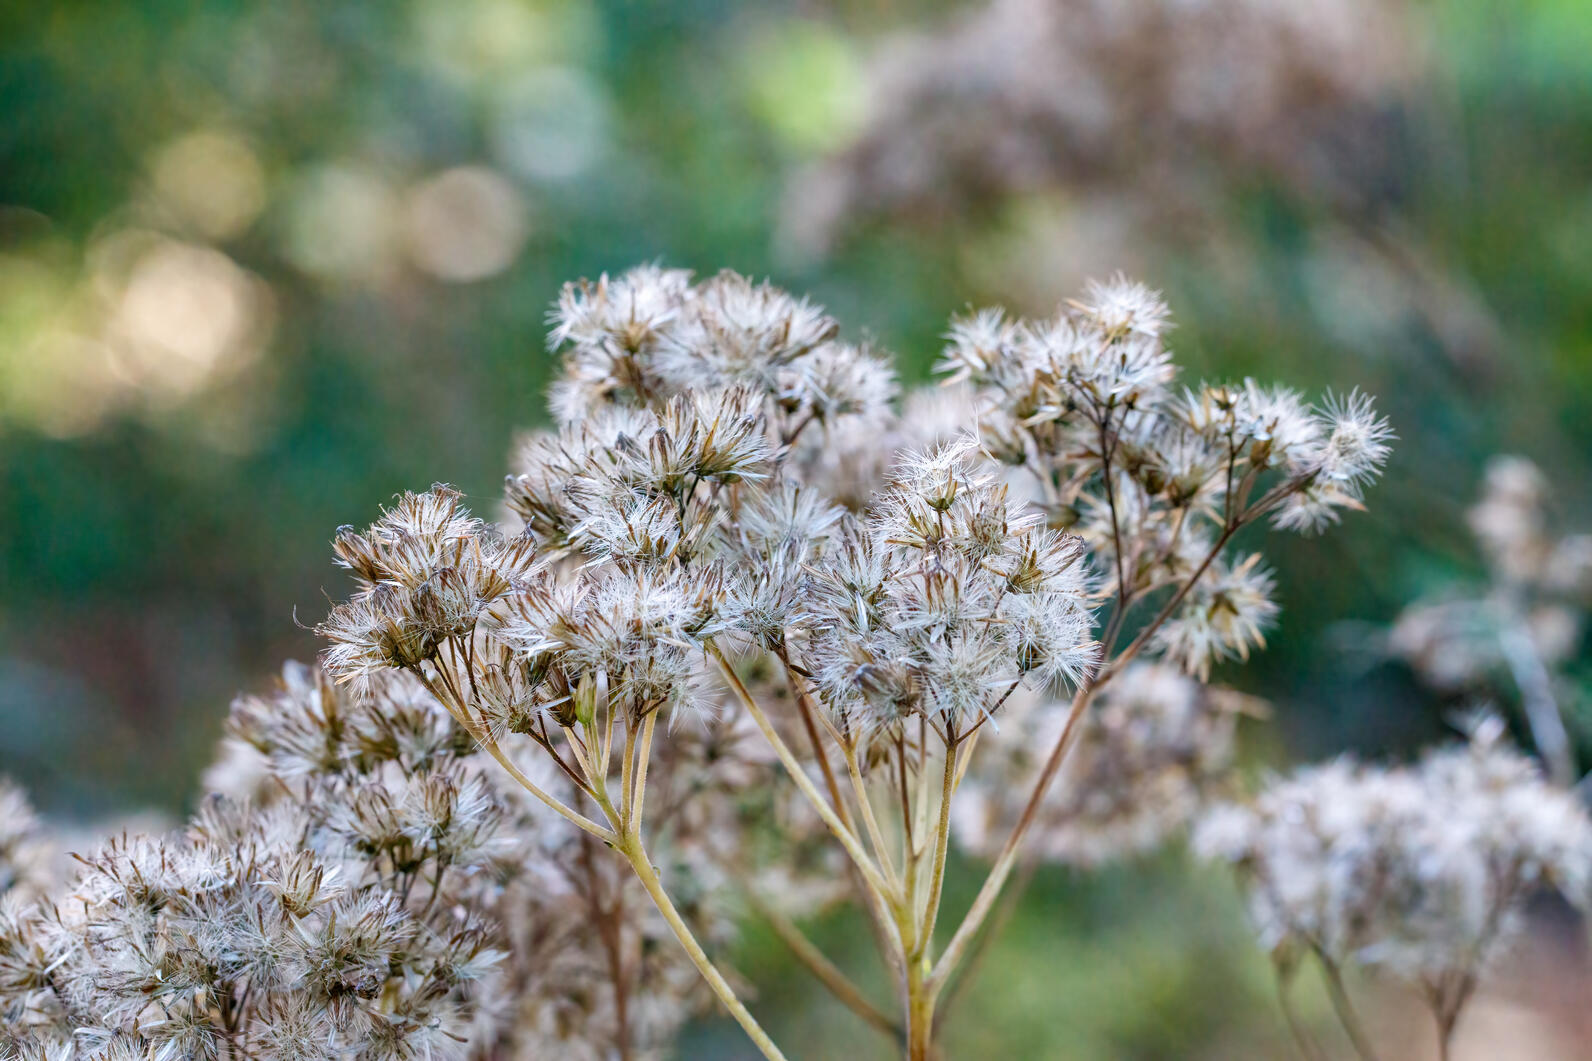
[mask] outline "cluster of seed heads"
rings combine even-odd
[[[1373,161],[1382,155],[1389,113],[1426,67],[1402,3],[1338,0],[1302,7],[1251,0],[1149,0],[1126,7],[1089,0],[991,0],[957,9],[940,23],[887,37],[865,66],[869,112],[858,135],[841,152],[798,175],[788,199],[786,225],[792,242],[809,251],[826,251],[873,217],[956,217],[998,198],[1065,188],[1072,195],[1095,195],[1098,214],[1130,227],[1137,250],[1188,225],[1186,214],[1210,195],[1213,172],[1267,176],[1295,194],[1345,207],[1375,194]],[[1200,211],[1199,232],[1210,233],[1211,211]]]
[[[1391,772],[1335,763],[1241,801],[1231,769],[1236,721],[1252,702],[1207,684],[1212,668],[1259,648],[1278,611],[1255,539],[1263,529],[1316,533],[1361,501],[1389,454],[1390,429],[1359,392],[1312,405],[1294,391],[1253,382],[1180,384],[1167,342],[1170,313],[1155,292],[1118,277],[1044,321],[979,311],[951,322],[939,389],[902,396],[889,365],[810,303],[728,272],[697,283],[687,272],[649,267],[566,287],[552,312],[550,344],[563,355],[548,427],[519,441],[498,526],[475,516],[449,486],[403,494],[366,529],[339,529],[333,551],[354,587],[317,628],[328,644],[318,668],[289,667],[276,694],[238,700],[203,810],[177,834],[112,840],[62,883],[30,871],[30,818],[12,813],[1,836],[0,1043],[28,1058],[652,1057],[715,995],[768,1058],[782,1057],[718,966],[742,919],[761,916],[847,1005],[919,1059],[931,1055],[936,1004],[1019,858],[1090,865],[1155,846],[1201,816],[1200,846],[1245,874],[1268,948],[1378,965],[1422,981],[1455,1013],[1531,888],[1585,886],[1589,827],[1577,805],[1486,729],[1469,748]],[[898,990],[899,1017],[874,1002],[801,936],[797,920],[849,895],[862,901]],[[935,932],[948,848],[992,861],[990,876],[942,950]]]
[[[1432,1008],[1445,1043],[1480,977],[1519,933],[1525,900],[1549,888],[1583,909],[1592,898],[1592,821],[1578,796],[1543,779],[1538,764],[1505,744],[1505,728],[1495,716],[1472,720],[1468,744],[1430,751],[1414,766],[1378,768],[1343,759],[1270,781],[1249,803],[1216,806],[1199,824],[1194,842],[1206,856],[1234,865],[1245,884],[1260,940],[1287,978],[1304,958],[1318,958],[1334,977],[1342,966],[1356,963],[1414,984]]]

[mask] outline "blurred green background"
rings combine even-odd
[[[1270,545],[1285,616],[1268,653],[1222,677],[1279,703],[1278,719],[1246,735],[1257,763],[1343,751],[1397,754],[1442,734],[1448,708],[1367,646],[1409,599],[1481,574],[1463,514],[1489,454],[1523,452],[1544,467],[1567,525],[1592,529],[1592,23],[1583,0],[1460,0],[1340,6],[1388,15],[1404,27],[1388,83],[1343,105],[1324,87],[1301,134],[1286,102],[1272,126],[1190,134],[1140,108],[1131,152],[1119,131],[1087,145],[1088,166],[1056,165],[1040,179],[938,179],[931,157],[960,135],[954,121],[919,138],[933,201],[855,210],[815,238],[824,185],[894,126],[876,86],[893,40],[978,10],[945,3],[567,3],[556,0],[421,0],[324,4],[152,1],[4,5],[0,29],[0,765],[54,814],[88,819],[148,805],[177,812],[191,800],[233,691],[263,684],[283,658],[313,656],[334,527],[368,519],[393,492],[445,479],[491,510],[514,432],[543,416],[545,309],[562,281],[647,261],[765,275],[828,306],[848,332],[892,349],[907,379],[926,380],[949,314],[991,300],[1043,314],[1089,277],[1126,267],[1165,292],[1179,321],[1174,344],[1189,375],[1254,376],[1317,391],[1358,385],[1378,395],[1402,440],[1368,511],[1326,536]],[[1281,1035],[1231,890],[1171,855],[1096,876],[1046,871],[988,966],[1004,971],[960,1003],[982,1019],[952,1023],[953,1056],[1078,1057],[1269,1056]],[[820,1056],[866,1034],[754,937],[742,959],[799,1055]],[[735,1036],[704,1025],[681,1054],[743,1051]],[[842,950],[855,927],[842,918],[817,930]],[[1583,692],[1591,667],[1582,651],[1569,670]],[[958,122],[982,123],[975,91]]]

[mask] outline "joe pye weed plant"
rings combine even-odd
[[[1425,983],[1446,1042],[1481,969],[1535,886],[1583,886],[1592,830],[1579,807],[1483,725],[1469,752],[1442,753],[1417,771],[1386,773],[1341,763],[1243,798],[1229,773],[1234,723],[1253,703],[1208,683],[1212,666],[1258,649],[1278,610],[1256,541],[1265,529],[1316,533],[1361,501],[1389,454],[1390,429],[1360,392],[1309,404],[1292,390],[1253,383],[1180,385],[1166,343],[1168,309],[1152,291],[1121,278],[1094,285],[1050,320],[1022,321],[988,309],[951,322],[939,387],[902,395],[889,364],[810,303],[728,272],[700,282],[686,272],[647,267],[565,287],[550,317],[564,371],[549,395],[554,427],[521,440],[497,525],[474,515],[448,486],[402,495],[366,529],[339,529],[333,551],[357,585],[317,628],[328,644],[317,669],[290,664],[276,693],[237,701],[202,811],[170,837],[120,837],[52,880],[31,828],[0,835],[0,1047],[18,1059],[654,1058],[691,1014],[716,998],[768,1059],[785,1056],[748,1009],[722,957],[742,919],[760,917],[832,993],[915,1061],[935,1055],[935,1029],[1037,863],[1092,864],[1153,845],[1196,819],[1199,850],[1237,868],[1284,985],[1306,955],[1318,958],[1336,990],[1349,962]],[[875,1001],[801,932],[800,919],[849,896],[865,911],[897,997]],[[967,910],[942,908],[951,845],[989,867]],[[1399,828],[1383,828],[1384,788],[1403,802]],[[1342,1010],[1357,1047],[1372,1049],[1345,996]]]
[[[1360,393],[1311,406],[1293,392],[1256,383],[1175,388],[1166,308],[1151,291],[1122,279],[1098,285],[1051,321],[1016,321],[989,310],[952,322],[943,367],[955,390],[935,415],[895,416],[892,371],[870,351],[839,341],[836,324],[810,303],[727,272],[695,285],[685,272],[644,268],[565,289],[553,314],[552,344],[564,350],[565,370],[550,399],[557,430],[525,440],[505,498],[519,529],[488,528],[446,487],[405,497],[366,531],[340,531],[335,550],[360,587],[322,623],[328,672],[357,686],[393,669],[411,674],[521,787],[554,814],[623,857],[710,988],[768,1058],[782,1057],[675,908],[649,854],[648,810],[655,750],[719,700],[715,685],[756,725],[791,782],[838,843],[899,988],[895,1014],[885,1015],[816,955],[826,981],[919,1060],[931,1054],[937,1003],[1006,884],[1092,702],[1141,657],[1161,659],[1204,681],[1214,661],[1248,657],[1277,611],[1260,555],[1235,549],[1236,534],[1264,520],[1283,530],[1316,531],[1359,501],[1388,454],[1389,429]],[[972,904],[940,940],[942,890],[957,793],[987,732],[1015,697],[1070,696],[1059,727]],[[567,800],[530,774],[524,753],[533,749],[561,775]]]

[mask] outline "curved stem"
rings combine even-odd
[[[943,983],[950,970],[955,968],[993,906],[1014,866],[1018,851],[1036,817],[1048,789],[1064,760],[1080,719],[1100,684],[1099,680],[1079,691],[1074,697],[1061,733],[1041,771],[1039,778],[1012,832],[1004,844],[976,898],[935,967],[931,979],[938,985]]]
[[[705,953],[663,888],[656,872],[642,847],[639,838],[632,834],[622,837],[619,849],[627,858],[634,871],[673,933],[710,987],[768,1061],[786,1061],[784,1055],[738,998],[731,987]]]
[[[816,788],[807,774],[716,645],[710,643],[707,647],[737,697],[747,709],[793,780],[843,846],[871,886],[879,890],[882,895],[891,896],[892,891],[880,876],[877,868],[852,831],[842,822],[828,802]]]
[[[581,815],[535,785],[502,751],[496,743],[477,737],[478,743],[524,788],[533,796],[576,826],[609,844],[615,843],[617,836],[614,832]]]
[[[791,952],[834,996],[868,1024],[899,1042],[904,1039],[903,1029],[864,995],[858,986],[842,971],[783,913],[775,909],[755,894],[749,894],[750,902]]]
[[[1332,1005],[1350,1039],[1357,1055],[1364,1061],[1380,1061],[1365,1031],[1343,981],[1341,973],[1336,963],[1318,948],[1316,954],[1322,968]]]
[[[431,693],[465,729],[467,733],[499,763],[520,786],[545,805],[584,831],[611,845],[617,842],[617,834],[582,815],[539,787],[514,763],[502,751],[498,744],[476,728],[460,704],[441,694],[436,687],[419,669],[411,669]]]
[[[1323,1061],[1323,1055],[1318,1045],[1310,1036],[1294,1008],[1289,990],[1291,976],[1285,976],[1279,968],[1274,978],[1279,1005],[1291,1035],[1300,1054],[1308,1061]]]

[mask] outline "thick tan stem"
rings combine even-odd
[[[768,1061],[785,1061],[784,1055],[738,998],[731,987],[708,957],[662,887],[657,874],[636,836],[629,835],[622,838],[621,850],[679,942],[710,987]]]
[[[908,1061],[928,1061],[931,1055],[935,1001],[935,988],[925,975],[927,960],[912,961],[909,967],[907,1008],[908,1028],[907,1055]]]
[[[854,861],[869,884],[885,896],[893,894],[881,877],[877,868],[852,831],[844,823],[816,787],[761,708],[716,646],[709,644],[708,649],[736,695],[761,730],[789,775]]]
[[[931,954],[933,935],[942,898],[950,830],[950,810],[957,777],[957,744],[953,742],[946,746],[939,813],[936,831],[929,893],[923,913],[923,927],[919,935],[919,947],[924,955]]]

